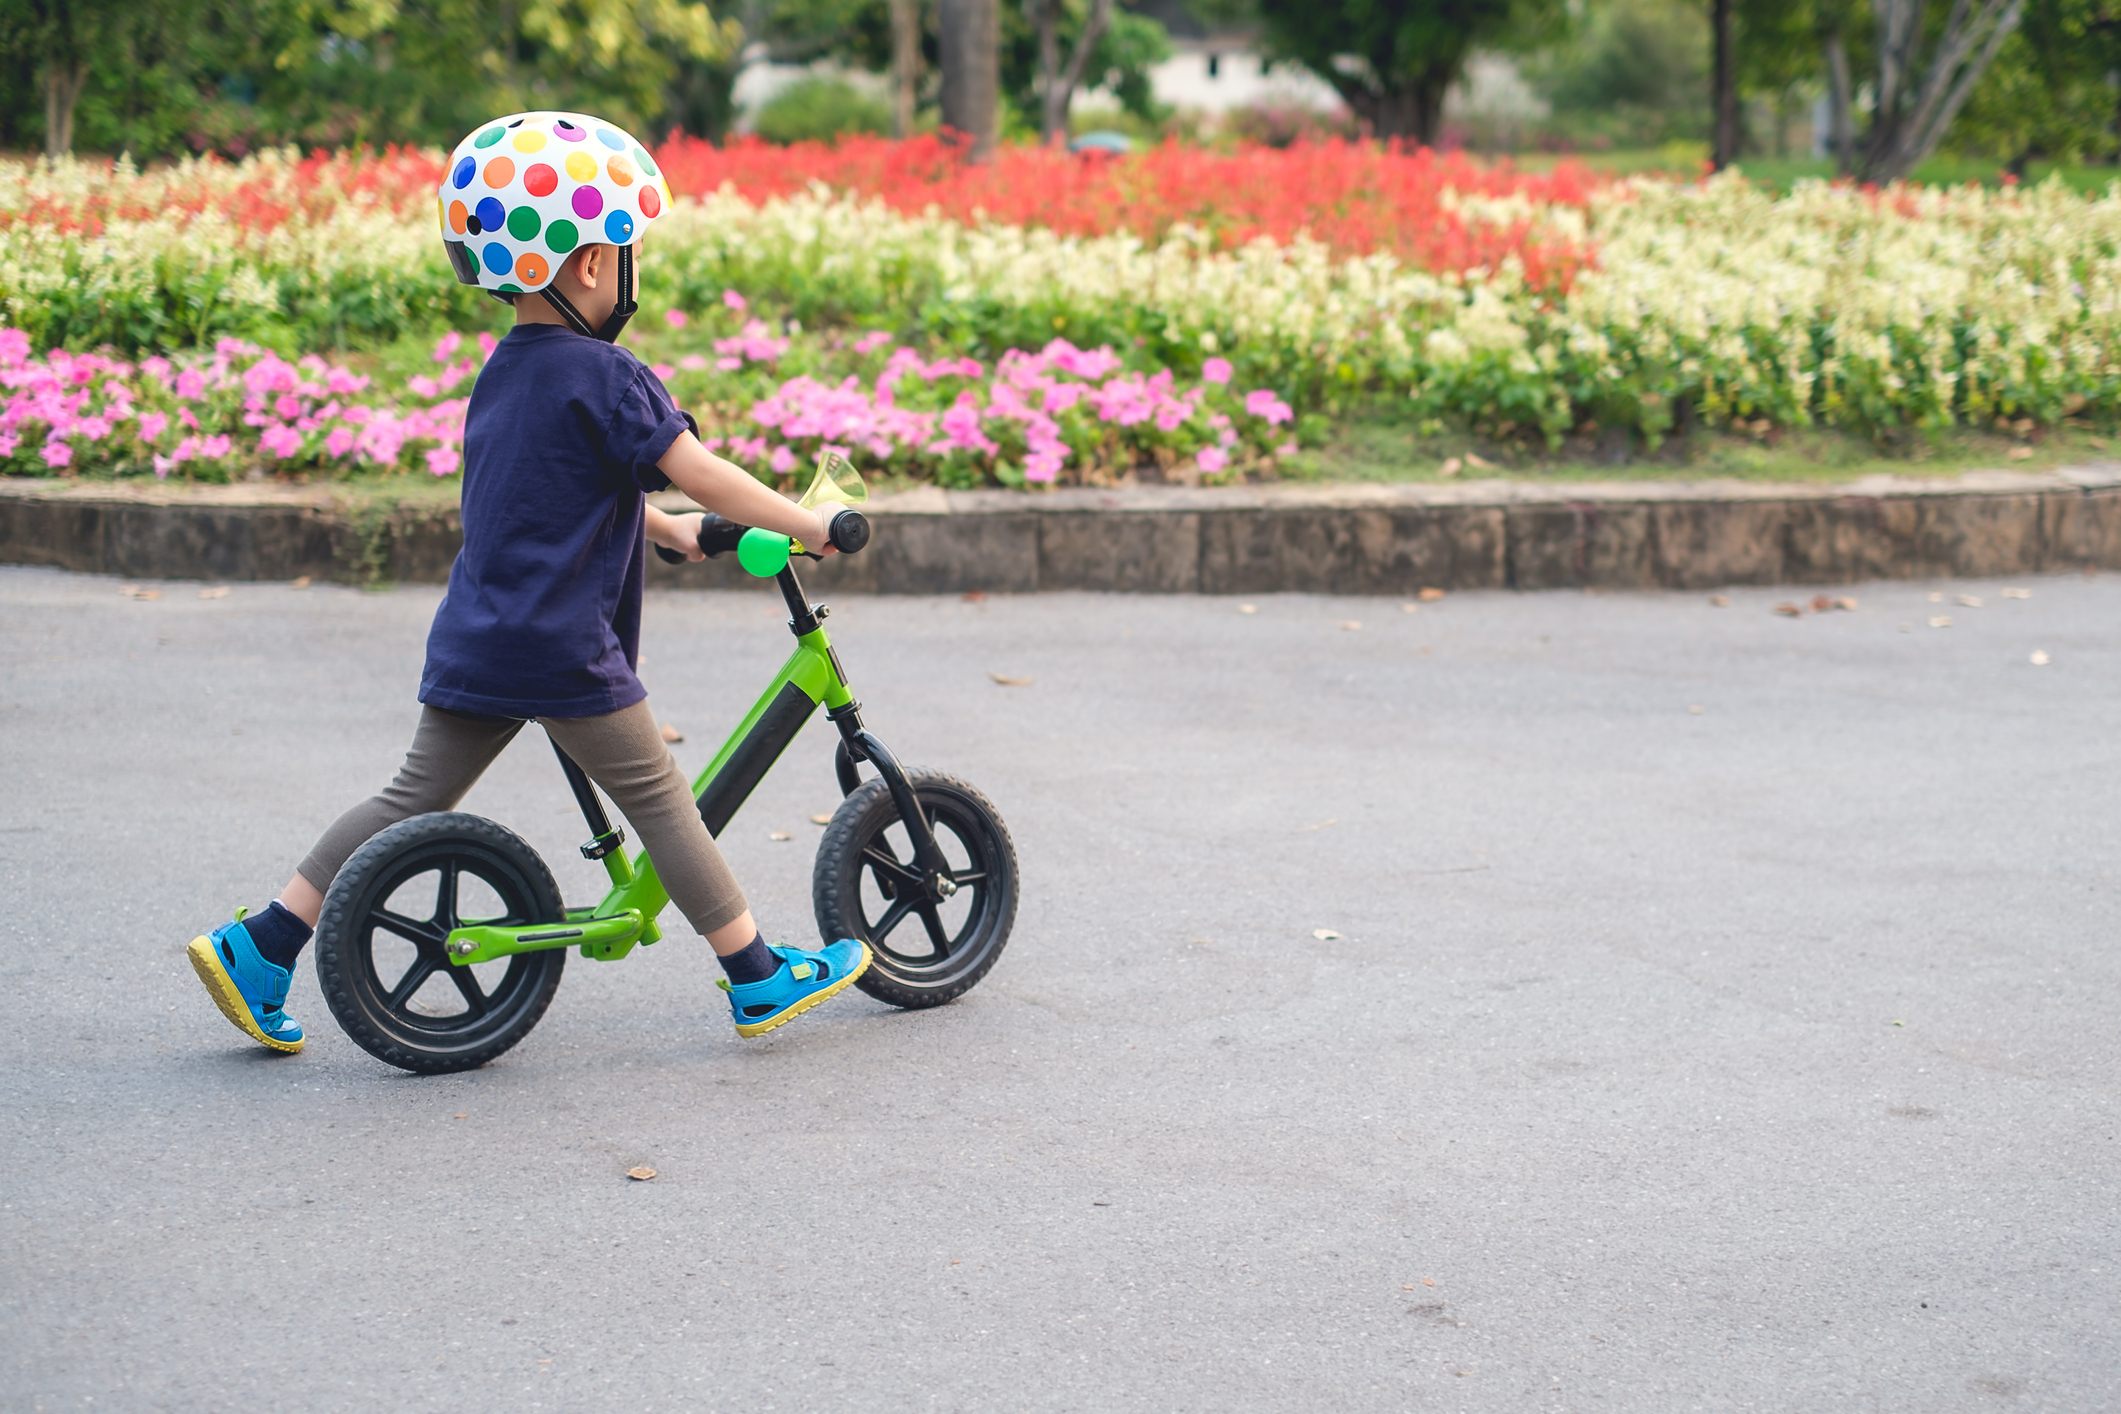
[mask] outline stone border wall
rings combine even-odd
[[[2037,474],[1993,473],[1934,483],[1882,478],[1838,487],[1707,483],[1537,483],[1311,488],[1072,490],[1038,495],[924,490],[874,504],[875,536],[867,553],[828,561],[805,573],[823,591],[897,593],[1078,591],[1255,594],[1291,591],[1402,595],[1421,589],[1667,588],[2028,574],[2083,567],[2121,569],[2121,464]],[[0,483],[0,563],[36,564],[136,578],[443,582],[462,537],[453,505],[340,505],[325,492],[233,487],[185,492],[14,479]],[[764,588],[727,561],[674,567],[650,557],[651,585]]]

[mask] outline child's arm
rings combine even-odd
[[[688,431],[680,434],[656,465],[672,484],[698,504],[737,524],[758,527],[792,537],[813,553],[833,553],[822,516],[798,506],[760,482],[736,465],[710,452]],[[697,544],[698,519],[691,517],[671,517],[651,507],[648,512],[648,538],[697,559],[701,557]]]

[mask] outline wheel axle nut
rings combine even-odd
[[[477,945],[474,941],[466,939],[449,944],[449,951],[452,955],[461,956],[469,955],[477,950]]]

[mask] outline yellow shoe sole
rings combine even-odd
[[[263,1032],[207,936],[201,935],[188,944],[187,955],[213,1001],[228,1020],[253,1039],[273,1050],[285,1053],[299,1052],[305,1043],[276,1040]]]
[[[767,1021],[752,1024],[738,1023],[736,1028],[740,1036],[747,1038],[755,1037],[776,1028],[837,995],[857,980],[870,966],[872,955],[868,945],[863,943],[860,963],[847,975],[818,992],[811,994]]]

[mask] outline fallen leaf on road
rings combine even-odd
[[[453,1118],[458,1119],[468,1118],[468,1113],[458,1113],[453,1116]]]
[[[812,823],[821,826],[829,824],[832,818],[830,814],[814,814],[809,817]]]
[[[1928,621],[1930,627],[1940,629],[1952,626],[1952,619],[1948,616],[1931,616]]]
[[[1420,609],[1419,603],[1410,602],[1402,604],[1402,610],[1406,613],[1417,613]]]
[[[198,597],[203,600],[215,600],[227,597],[230,592],[229,586],[215,586],[202,589],[198,591]]]
[[[778,842],[784,842],[792,840],[792,834],[785,831],[774,831],[769,833],[769,839]]]
[[[1303,833],[1317,831],[1337,823],[1337,817],[1332,817],[1314,824],[1295,828],[1290,833]]]
[[[1731,601],[1728,595],[1717,594],[1710,597],[1709,602],[1713,607],[1728,607]]]
[[[1337,940],[1342,936],[1336,931],[1324,928],[1313,929],[1312,936],[1316,939],[1322,941]]]
[[[667,743],[679,743],[685,739],[681,731],[673,724],[666,722],[661,729],[661,738]]]
[[[313,577],[305,575],[296,578],[290,582],[290,588],[301,590],[311,587]]]
[[[2007,599],[2023,600],[2031,598],[2033,591],[2025,588],[2006,588],[2001,591],[2003,597]]]
[[[1687,710],[1691,714],[1699,715],[1704,713],[1704,708],[1699,705],[1690,705]]]
[[[1428,1287],[1434,1287],[1437,1283],[1432,1279],[1424,1278],[1422,1284]]]
[[[963,601],[973,603],[982,602],[988,597],[984,591],[967,591],[960,596]]]
[[[2029,459],[2033,454],[2033,448],[2026,446],[2019,446],[2008,449],[2007,458],[2014,460]]]
[[[1446,597],[1446,591],[1439,587],[1421,587],[1418,592],[1417,597],[1419,601],[1424,603],[1438,601]]]
[[[2036,666],[2044,666],[2049,664],[2051,660],[2047,652],[2036,649],[2030,655],[2029,659],[2030,663]]]
[[[1834,607],[1839,610],[1846,611],[1855,611],[1858,607],[1858,600],[1851,596],[1844,596],[1834,599]]]
[[[1340,623],[1340,628],[1345,631],[1359,631],[1362,627],[1362,622],[1355,620],[1347,620]]]
[[[631,1180],[643,1182],[654,1179],[657,1175],[657,1170],[647,1166],[638,1166],[628,1170],[626,1176]]]
[[[1928,594],[1928,602],[1935,603],[1941,603],[1944,597],[1942,591],[1933,591]]]
[[[1904,1027],[1905,1024],[1903,1020],[1893,1020],[1890,1024],[1895,1027]]]
[[[150,588],[133,590],[130,597],[140,601],[150,601],[158,599],[161,595],[161,590]]]
[[[1962,606],[1974,608],[1984,607],[1984,601],[1980,597],[1963,593],[1956,596],[1956,602]]]
[[[1772,609],[1775,614],[1794,618],[1802,616],[1803,611],[1801,607],[1794,603],[1785,602],[1776,604]]]
[[[1256,605],[1247,603],[1238,605],[1238,613],[1249,615],[1255,615],[1258,611]]]
[[[996,684],[1008,687],[1023,687],[1032,685],[1035,680],[1030,677],[1017,677],[994,673],[990,673],[990,677]]]
[[[1444,461],[1439,468],[1439,475],[1446,477],[1457,476],[1464,467],[1461,458],[1453,457]]]
[[[1814,613],[1822,613],[1831,611],[1835,606],[1833,599],[1825,595],[1817,595],[1810,602],[1810,607]]]

